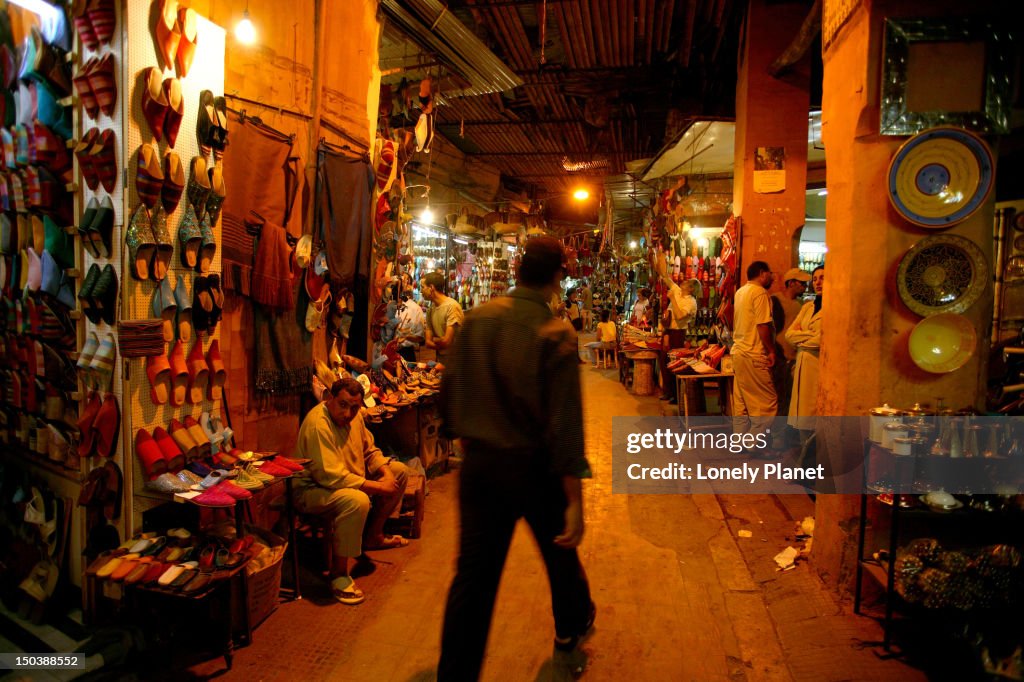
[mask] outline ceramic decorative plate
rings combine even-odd
[[[902,145],[890,162],[888,186],[891,204],[904,218],[918,226],[933,229],[949,227],[968,218],[983,204],[993,187],[994,170],[992,153],[986,143],[979,137],[962,129],[941,127],[929,129],[915,136]]]
[[[963,366],[974,356],[977,345],[977,336],[972,323],[963,316],[953,313],[944,313],[931,316],[919,321],[910,334],[908,341],[908,348],[911,359],[920,368],[931,373],[941,374],[955,371]]]
[[[989,278],[988,266],[981,250],[971,240],[955,235],[938,235],[923,238],[907,251],[900,262],[897,273],[897,284],[899,296],[909,309],[918,314],[924,316],[950,312],[959,313],[968,309],[983,293]]]

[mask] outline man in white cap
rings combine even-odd
[[[783,278],[784,289],[771,295],[772,313],[776,334],[775,338],[777,346],[776,351],[778,360],[774,367],[776,389],[779,401],[779,413],[784,414],[788,407],[792,386],[793,369],[796,355],[796,348],[785,339],[785,333],[796,318],[803,304],[800,298],[804,293],[811,278],[810,274],[798,268],[791,268],[784,273]]]

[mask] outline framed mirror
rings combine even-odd
[[[880,135],[911,135],[935,126],[955,126],[981,133],[1009,133],[1014,71],[1014,49],[1009,28],[1000,27],[993,19],[965,17],[914,18],[886,20],[881,95]]]

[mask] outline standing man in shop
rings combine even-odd
[[[776,356],[781,352],[783,357],[778,359],[774,367],[774,374],[780,414],[785,412],[788,407],[792,386],[793,372],[796,356],[796,348],[786,340],[785,333],[798,315],[803,305],[800,298],[804,293],[811,278],[810,274],[798,268],[791,268],[784,274],[784,290],[771,294],[772,313],[775,332]]]
[[[747,267],[747,283],[736,292],[734,299],[734,321],[732,354],[734,371],[733,395],[734,411],[734,432],[759,434],[768,432],[778,409],[778,401],[772,369],[776,362],[775,339],[771,301],[767,292],[774,280],[774,275],[766,262],[755,261]],[[775,450],[754,451],[756,456],[775,457]]]
[[[578,296],[582,306],[582,328],[584,332],[588,332],[592,331],[593,320],[594,296],[592,290],[590,289],[588,280],[584,279],[581,284],[581,287],[577,290]]]
[[[425,327],[425,347],[435,350],[437,362],[447,366],[450,356],[450,351],[456,335],[464,320],[464,314],[460,304],[445,294],[445,276],[439,272],[430,272],[420,280],[421,295],[432,304],[427,317],[427,323]]]
[[[558,291],[565,272],[561,243],[552,237],[537,237],[528,241],[519,267],[516,289],[470,312],[442,384],[442,407],[446,432],[458,439],[465,454],[459,489],[461,528],[457,573],[448,594],[438,674],[439,681],[477,680],[484,655],[498,586],[517,520],[526,518],[547,568],[555,626],[555,656],[581,671],[578,643],[593,623],[595,613],[585,572],[576,551],[584,532],[581,479],[592,476],[584,452],[583,415],[575,331],[553,315],[547,303]]]
[[[395,336],[399,339],[399,354],[407,361],[411,363],[417,362],[416,351],[424,339],[424,328],[425,316],[422,309],[411,297],[407,290],[400,295],[401,303],[398,314],[398,328]]]

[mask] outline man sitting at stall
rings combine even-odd
[[[323,402],[312,409],[302,422],[297,439],[297,457],[310,459],[308,477],[296,479],[295,507],[300,513],[333,516],[333,559],[331,563],[331,585],[334,596],[342,603],[352,605],[360,603],[366,598],[349,574],[349,558],[362,556],[363,550],[380,550],[406,546],[409,542],[399,535],[384,535],[383,528],[386,520],[402,501],[409,471],[402,463],[384,457],[367,428],[360,412],[364,397],[363,387],[354,379],[348,376],[333,383]]]

